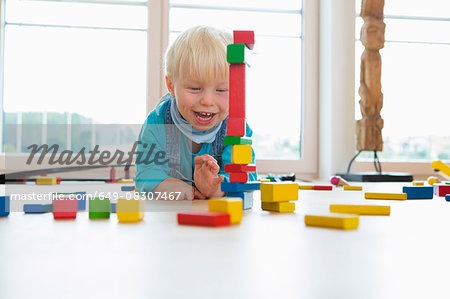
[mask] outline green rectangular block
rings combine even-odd
[[[227,59],[228,63],[233,64],[245,64],[249,65],[248,56],[248,51],[245,45],[246,44],[229,44],[227,47]]]
[[[110,199],[108,198],[91,198],[89,201],[89,217],[90,219],[109,218],[110,216]]]
[[[224,139],[224,145],[252,145],[252,139],[250,138],[238,136],[225,136]]]

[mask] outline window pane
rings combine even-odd
[[[269,9],[273,9],[300,10],[302,6],[302,1],[298,0],[281,0],[277,1],[269,0],[244,0],[246,1],[238,0],[230,0],[226,1],[220,0],[197,0],[194,2],[191,0],[172,0],[171,3],[173,6],[174,4],[181,5],[189,5],[193,4],[203,6],[215,6],[235,8],[246,8]]]
[[[385,1],[384,10],[384,14],[387,15],[411,16],[432,17],[441,17],[448,18],[450,9],[450,1],[446,0],[429,0],[425,1],[421,0],[391,0]],[[361,11],[361,0],[356,0],[356,12],[358,15]]]

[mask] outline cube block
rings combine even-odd
[[[252,209],[253,205],[253,191],[250,191],[246,192],[229,192],[227,193],[227,197],[237,197],[242,199],[243,203],[243,210],[245,210]]]
[[[237,172],[233,172],[235,173],[229,173],[229,178],[230,182],[241,183],[245,183],[247,182],[249,177],[248,178],[248,173],[242,172],[243,173]]]
[[[8,196],[0,196],[0,217],[4,217],[9,215],[10,213],[10,197]]]
[[[262,210],[277,212],[285,213],[294,212],[295,210],[295,203],[289,202],[262,202],[261,206]]]
[[[53,198],[52,207],[54,219],[59,219],[66,218],[75,219],[77,215],[78,208],[78,204],[76,198],[72,197],[66,197],[62,198],[60,197],[56,197],[58,198]]]
[[[450,194],[450,185],[444,184],[439,184],[434,186],[436,186],[436,193],[439,197],[443,197],[448,194]]]
[[[242,43],[235,43],[233,44],[228,44],[227,47],[227,62],[231,64],[232,65],[241,65],[250,64],[249,59],[249,54],[250,54],[247,47]]]
[[[246,129],[246,125],[245,118],[234,118],[228,117],[227,120],[227,135],[230,136],[245,136]]]
[[[261,193],[261,202],[282,202],[293,201],[298,200],[298,193],[299,187],[297,183],[275,182],[271,182],[269,183],[265,183],[260,185]]]
[[[145,203],[143,200],[135,199],[131,199],[129,200],[125,198],[119,198],[116,207],[116,211],[119,222],[136,222],[141,221],[144,217],[144,213]]]
[[[89,201],[89,218],[92,219],[100,219],[109,218],[110,216],[110,199],[108,198],[91,198]]]
[[[234,145],[232,146],[231,157],[231,163],[234,164],[248,164],[252,163],[252,147],[249,145]]]
[[[236,43],[241,43],[245,44],[247,48],[252,49],[253,49],[255,42],[255,38],[254,31],[246,31],[240,30],[237,30],[233,31],[233,42]]]
[[[329,213],[331,214],[315,215],[305,215],[305,222],[306,226],[313,226],[320,227],[335,228],[347,230],[356,229],[359,224],[359,216],[357,215],[335,213],[337,214]]]
[[[228,197],[226,198],[213,198],[209,200],[209,211],[211,212],[226,213],[230,214],[230,224],[237,224],[241,222],[243,215],[243,201],[240,197],[234,198]]]
[[[214,226],[214,227],[230,225],[230,214],[226,213],[204,212],[199,211],[191,212],[177,213],[177,218],[178,224],[192,225],[207,226]]]

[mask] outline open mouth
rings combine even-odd
[[[194,112],[195,117],[198,123],[199,122],[201,124],[207,124],[211,122],[215,117],[216,115],[215,113],[205,112]]]

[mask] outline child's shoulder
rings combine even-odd
[[[147,124],[164,124],[165,122],[166,113],[167,111],[170,100],[166,100],[160,104],[155,107],[149,114],[145,122]]]

